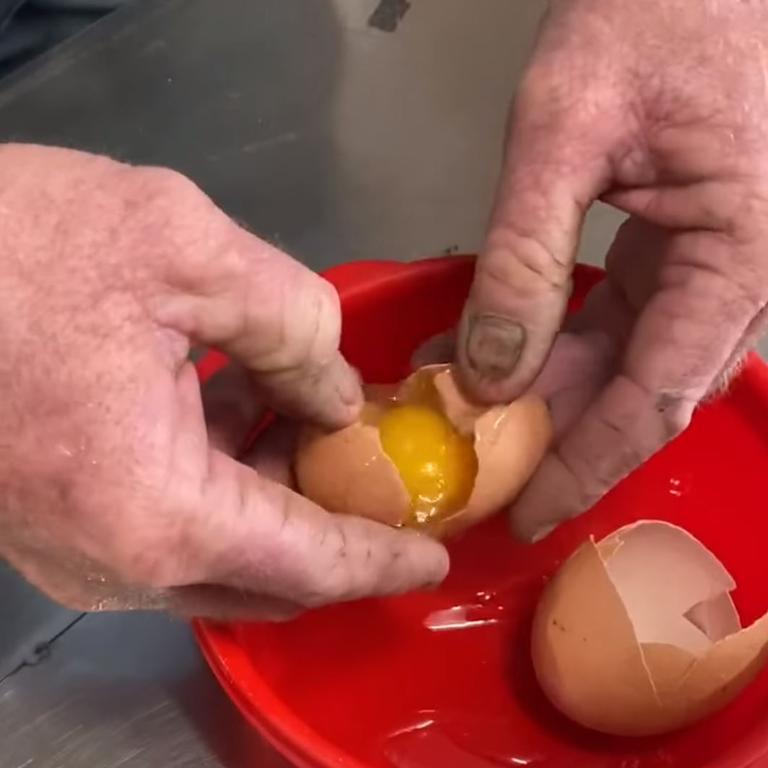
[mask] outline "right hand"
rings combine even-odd
[[[325,603],[403,591],[440,582],[447,571],[447,556],[442,546],[416,533],[397,531],[366,520],[332,515],[232,458],[262,405],[336,428],[355,419],[362,400],[358,378],[338,352],[341,315],[333,287],[306,268],[234,224],[190,180],[165,169],[129,167],[101,157],[60,149],[8,144],[0,148],[0,540],[0,555],[51,597],[76,610],[150,608],[218,618],[280,619]],[[191,342],[220,347],[242,366],[213,380],[207,405],[188,357]]]
[[[515,531],[525,539],[539,539],[563,521],[586,510],[628,474],[686,428],[697,405],[721,388],[768,323],[768,104],[764,58],[768,4],[762,0],[642,0],[554,0],[511,111],[504,164],[491,223],[464,316],[457,353],[468,392],[484,402],[508,401],[533,386],[548,397],[556,420],[557,440],[511,512]],[[567,304],[572,270],[586,210],[599,198],[629,214],[606,259],[607,278],[563,335],[557,336]]]

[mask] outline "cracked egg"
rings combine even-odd
[[[470,403],[461,393],[450,366],[428,366],[415,372],[399,385],[366,387],[366,402],[358,422],[332,433],[309,427],[300,437],[294,465],[299,491],[330,512],[358,515],[394,526],[421,528],[441,537],[477,523],[512,502],[525,485],[542,458],[551,440],[552,428],[547,404],[539,397],[530,393],[506,405],[487,407]]]
[[[531,648],[536,677],[548,698],[565,715],[589,729],[620,736],[649,736],[676,730],[708,716],[731,702],[759,673],[768,655],[768,614],[744,629],[729,593],[737,586],[726,569],[705,546],[682,528],[661,521],[643,521],[622,528],[597,543],[591,538],[569,558],[546,587],[538,604],[532,629]]]

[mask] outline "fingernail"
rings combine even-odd
[[[465,348],[466,361],[471,369],[481,377],[493,380],[501,380],[512,374],[518,362],[526,341],[526,332],[524,327],[516,321],[498,315],[483,313],[470,316],[468,321]]]
[[[532,536],[530,540],[533,545],[541,541],[551,534],[556,528],[558,526],[555,524],[548,524],[535,531]]]

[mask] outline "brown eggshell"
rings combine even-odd
[[[538,680],[546,695],[558,709],[584,726],[610,733],[626,732],[627,724],[651,722],[658,714],[654,690],[634,635],[634,630],[620,597],[609,577],[594,542],[589,540],[569,559],[548,585],[537,607],[532,632],[532,657]],[[615,708],[617,698],[620,702],[620,709]]]
[[[468,435],[476,434],[475,426],[478,419],[489,412],[489,406],[484,406],[468,401],[461,391],[451,368],[444,366],[434,367],[433,382],[443,411],[448,419],[461,434]],[[498,413],[506,409],[506,406],[497,406],[490,409]]]
[[[366,404],[361,420],[344,429],[328,433],[313,428],[302,435],[296,454],[294,465],[298,486],[305,495],[324,508],[343,514],[354,514],[394,526],[401,525],[410,512],[410,498],[397,470],[384,452],[380,440],[378,427],[374,425],[376,406]]]
[[[410,500],[397,470],[383,450],[375,422],[385,402],[429,401],[443,411],[459,432],[473,436],[478,468],[473,489],[466,506],[446,519],[423,526],[433,535],[443,537],[470,526],[510,503],[525,484],[540,461],[551,439],[552,427],[546,403],[535,395],[526,396],[506,406],[482,407],[469,403],[460,392],[449,366],[428,366],[412,374],[395,389],[390,385],[366,387],[366,397],[371,398],[360,422],[334,433],[312,430],[304,434],[297,449],[295,468],[299,489],[317,503],[334,512],[355,514],[393,525],[401,525],[410,518]]]
[[[685,679],[678,695],[668,697],[667,701],[679,724],[684,725],[716,711],[729,703],[756,677],[763,667],[768,657],[768,615],[764,615],[750,626],[716,643],[703,658],[696,660]],[[691,710],[695,710],[695,717],[691,717]]]
[[[601,542],[597,547],[601,553],[611,547],[611,555],[603,559],[609,576],[617,588],[633,622],[636,637],[639,643],[661,643],[677,646],[698,655],[724,636],[710,637],[685,615],[693,608],[725,595],[727,599],[736,585],[729,573],[710,551],[683,529],[663,522],[649,521],[621,529]],[[726,617],[730,617],[732,623],[724,628],[726,634],[742,628],[731,601]]]
[[[461,393],[451,370],[445,370],[435,375],[434,382],[442,403],[443,411],[459,432],[474,433],[478,469],[473,490],[465,508],[438,524],[442,535],[452,534],[472,525],[511,503],[528,481],[546,452],[552,437],[552,425],[548,408],[544,400],[535,395],[525,395],[508,405],[482,408],[468,402]]]
[[[562,566],[543,593],[535,615],[531,641],[533,663],[542,688],[553,703],[568,716],[587,727],[615,735],[638,736],[662,733],[688,725],[729,703],[759,672],[768,654],[768,615],[743,631],[729,593],[736,586],[725,568],[702,544],[684,530],[660,521],[644,521],[617,531],[597,544],[591,538]]]

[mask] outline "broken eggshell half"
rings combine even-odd
[[[450,365],[436,365],[419,369],[399,385],[370,386],[366,387],[366,402],[359,421],[346,428],[330,433],[311,427],[300,436],[294,464],[298,488],[304,495],[331,512],[357,515],[395,526],[419,527],[438,537],[449,535],[472,525],[511,503],[526,483],[541,460],[551,440],[552,429],[548,408],[544,400],[535,395],[526,395],[506,405],[487,407],[471,403],[461,393]],[[414,517],[411,498],[396,466],[383,449],[378,423],[385,410],[393,405],[420,402],[428,399],[447,419],[458,433],[472,438],[477,464],[472,491],[463,507],[420,524]]]
[[[662,521],[644,521],[622,528],[597,543],[590,538],[562,566],[545,589],[537,607],[532,629],[531,648],[536,677],[550,701],[569,718],[591,729],[619,736],[643,736],[659,734],[685,727],[727,705],[758,674],[768,656],[768,614],[744,630],[729,593],[737,586],[725,568],[705,546],[685,530]]]

